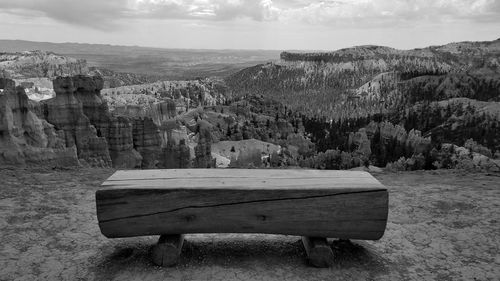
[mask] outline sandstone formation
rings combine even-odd
[[[159,166],[161,168],[191,168],[190,153],[190,149],[185,140],[181,139],[179,144],[172,143],[172,142],[162,149]]]
[[[4,91],[11,90],[11,91],[14,90],[15,86],[15,81],[7,78],[1,78],[0,76],[0,90]]]
[[[88,72],[88,68],[85,60],[77,59],[59,55],[50,52],[38,51],[25,51],[27,52],[13,53],[0,53],[0,69],[7,73],[13,78],[27,78],[42,77],[53,78],[62,75],[71,75],[84,74]]]
[[[109,148],[110,154],[114,167],[121,168],[132,168],[141,166],[142,156],[134,149],[133,134],[133,121],[129,118],[121,116],[115,116],[110,113],[106,101],[102,99],[100,92],[103,86],[103,81],[101,77],[74,76],[72,79],[76,89],[75,95],[82,103],[84,112],[92,124],[96,127],[98,135],[106,138]]]
[[[139,152],[142,157],[142,168],[155,168],[159,160],[159,156],[158,152],[161,151],[161,141],[159,128],[156,125],[151,118],[146,117],[144,118],[135,118],[133,121],[133,141],[135,149]]]
[[[134,121],[126,117],[111,114],[105,101],[101,98],[100,91],[104,85],[101,77],[91,77],[78,75],[73,77],[59,77],[54,80],[54,89],[57,95],[54,99],[46,101],[47,107],[46,111],[48,121],[64,129],[69,136],[73,136],[73,132],[85,131],[82,139],[87,141],[76,142],[80,158],[100,163],[106,166],[111,164],[117,168],[130,168],[141,167],[143,158],[139,152],[134,149]],[[70,109],[65,119],[58,115]],[[94,151],[89,156],[87,151]],[[89,149],[88,145],[94,145]]]
[[[159,167],[164,168],[186,168],[191,167],[191,161],[194,157],[194,153],[189,144],[190,141],[187,128],[174,119],[162,122],[160,129],[161,133],[161,141],[162,153],[160,158]]]
[[[43,112],[47,121],[52,124],[58,129],[64,131],[66,146],[70,147],[75,146],[78,152],[78,158],[83,160],[89,164],[101,166],[111,166],[111,160],[108,149],[108,145],[105,138],[97,135],[96,129],[91,123],[88,117],[85,115],[82,102],[76,97],[75,92],[77,88],[71,77],[59,77],[54,80],[54,89],[56,92],[56,97],[43,102],[44,106]]]
[[[55,129],[53,125],[40,118],[32,111],[27,96],[22,87],[15,87],[14,81],[9,79],[0,78],[0,165],[24,165],[43,164],[44,166],[65,167],[79,165],[75,147],[66,146],[64,131],[59,131]]]
[[[431,139],[422,136],[420,131],[412,129],[409,133],[404,128],[398,125],[394,125],[389,122],[376,122],[372,121],[365,127],[358,130],[358,132],[349,134],[348,144],[350,149],[369,159],[373,152],[377,158],[383,155],[380,161],[394,161],[402,155],[409,157],[415,155],[424,154],[430,150],[431,146]],[[394,157],[398,157],[395,159],[390,159]]]
[[[197,122],[201,114],[199,109],[194,109],[184,113],[181,115],[177,115],[178,110],[174,101],[166,98],[163,102],[157,102],[145,105],[136,105],[114,106],[113,114],[123,115],[132,120],[133,124],[134,147],[143,157],[142,168],[185,168],[193,166],[191,162],[195,157],[195,153],[194,148],[197,144],[198,127]]]
[[[180,168],[189,167],[194,156],[188,143],[189,139],[185,126],[181,126],[173,118],[175,114],[175,103],[167,102],[152,105],[151,110],[144,112],[138,107],[130,106],[120,111],[111,113],[106,102],[100,94],[103,84],[103,78],[78,75],[71,77],[59,77],[54,80],[54,89],[57,95],[52,99],[43,101],[42,105],[32,104],[32,110],[64,133],[65,145],[71,147],[76,147],[80,159],[92,165],[111,166],[118,168],[155,168],[159,167],[170,168]]]
[[[372,141],[378,135],[378,141],[387,145],[392,141],[397,145],[404,147],[407,154],[418,154],[423,153],[429,149],[431,142],[430,138],[422,137],[421,132],[417,130],[412,130],[408,133],[402,126],[398,125],[394,125],[389,122],[383,122],[379,123],[372,121],[366,127],[366,132],[368,136]]]
[[[215,105],[223,103],[226,99],[225,93],[226,89],[224,85],[221,81],[208,79],[202,80],[176,81],[160,81],[152,83],[132,85],[103,90],[103,94],[106,98],[113,109],[116,107],[131,104],[142,105],[146,105],[152,101],[158,102],[170,100],[174,102],[177,110],[184,111],[190,108],[200,106]]]
[[[175,101],[169,99],[165,101],[157,104],[154,104],[151,109],[153,117],[154,117],[156,122],[159,123],[166,120],[167,119],[175,117],[177,114],[177,107]]]
[[[199,120],[197,125],[198,127],[197,131],[198,133],[198,143],[195,149],[195,155],[194,166],[198,168],[211,168],[216,167],[215,159],[212,158],[211,147],[212,138],[211,137],[211,129],[212,125],[204,120]]]
[[[154,123],[160,126],[164,122],[169,120],[173,118],[177,115],[177,111],[176,104],[173,100],[168,99],[161,102],[156,101],[150,104],[128,104],[124,105],[114,106],[112,110],[113,113],[127,116],[135,118],[141,118],[146,117],[152,119]],[[108,97],[107,102],[111,101]]]

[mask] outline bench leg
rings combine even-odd
[[[182,248],[184,240],[184,235],[180,234],[175,235],[161,235],[159,239],[157,244],[153,246],[152,255],[153,262],[157,265],[166,267],[175,265],[178,261]]]
[[[303,236],[302,241],[307,254],[308,260],[313,266],[318,267],[330,267],[333,263],[333,252],[326,239],[327,238],[313,237],[309,237]]]

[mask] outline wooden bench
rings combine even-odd
[[[303,236],[302,240],[310,263],[319,267],[330,266],[334,256],[325,238],[377,240],[383,236],[386,226],[388,211],[388,193],[386,188],[367,172],[355,171],[211,169],[173,169],[171,170],[124,170],[116,172],[102,184],[102,188],[96,192],[97,215],[101,232],[108,238],[141,236],[148,235],[161,235],[157,245],[153,249],[153,260],[156,264],[166,266],[175,264],[180,254],[183,242],[183,234],[200,233],[265,233]]]

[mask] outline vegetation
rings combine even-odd
[[[467,43],[457,52],[451,52],[448,45],[417,50],[401,51],[385,47],[367,46],[345,49],[329,53],[315,53],[297,54],[284,52],[281,56],[281,62],[255,66],[239,72],[226,79],[232,101],[247,101],[261,96],[280,104],[264,114],[286,121],[295,133],[301,134],[313,143],[312,151],[290,155],[301,166],[326,169],[344,169],[368,163],[380,166],[390,165],[393,169],[401,170],[428,169],[459,166],[467,159],[472,161],[472,157],[455,157],[450,149],[443,149],[444,144],[463,146],[469,151],[491,157],[500,154],[500,65],[498,59],[500,55],[500,40],[491,42]],[[288,143],[275,138],[267,138],[272,142],[280,143],[286,148]]]

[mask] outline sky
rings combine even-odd
[[[500,39],[500,0],[333,0],[315,1],[293,0],[78,0],[0,0],[0,39],[18,39],[36,41],[94,43],[174,48],[207,49],[264,49],[287,50],[331,50],[358,45],[374,44],[406,49],[464,41],[482,41]]]

